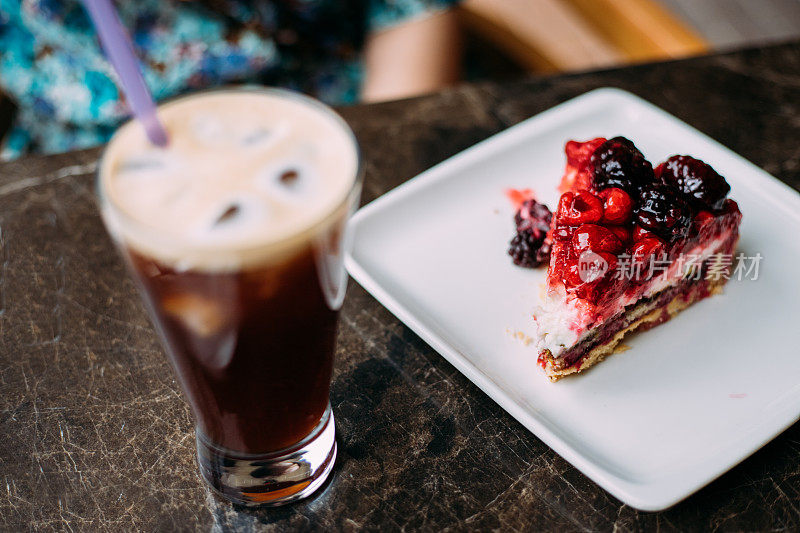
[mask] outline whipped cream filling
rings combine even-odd
[[[690,274],[679,271],[684,266],[678,261],[673,261],[669,268],[643,286],[643,290],[621,297],[615,306],[610,306],[600,313],[592,303],[574,296],[568,296],[562,283],[548,287],[542,304],[534,309],[533,316],[537,331],[534,336],[537,353],[547,350],[557,359],[563,352],[581,341],[590,331],[640,299],[647,298],[676,284]],[[706,245],[698,245],[691,249],[683,252],[683,256],[692,256],[699,265],[716,253],[730,238],[732,230],[728,230]]]

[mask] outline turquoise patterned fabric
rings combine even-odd
[[[361,78],[360,50],[366,34],[453,4],[457,0],[138,0],[115,2],[122,21],[131,34],[136,53],[141,60],[146,82],[157,100],[198,89],[233,83],[257,83],[281,86],[305,92],[334,105],[356,101]],[[28,152],[53,153],[104,143],[129,112],[114,82],[115,74],[103,56],[87,15],[78,0],[0,0],[0,90],[15,101],[19,109],[14,126],[5,141],[0,158],[9,159]]]

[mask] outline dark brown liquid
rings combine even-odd
[[[281,265],[231,273],[177,272],[129,249],[131,263],[144,289],[144,294],[160,326],[180,381],[192,407],[200,428],[211,441],[228,449],[249,453],[275,451],[296,443],[308,434],[320,420],[328,404],[334,349],[337,313],[329,308],[320,287],[313,253],[310,248]]]

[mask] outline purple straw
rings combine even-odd
[[[120,78],[122,89],[126,96],[134,115],[143,125],[148,138],[154,144],[161,147],[167,146],[168,140],[166,132],[157,117],[155,104],[145,83],[128,35],[121,23],[114,8],[109,0],[84,0],[85,6],[94,24],[105,52]]]

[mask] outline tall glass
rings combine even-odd
[[[148,145],[141,127],[133,121],[119,128],[100,160],[97,189],[104,222],[135,278],[195,417],[198,464],[203,479],[220,494],[237,503],[278,505],[305,497],[319,487],[330,473],[336,456],[335,428],[329,398],[337,318],[347,284],[342,255],[347,246],[346,220],[358,204],[361,182],[360,159],[355,138],[346,123],[324,104],[294,93],[273,89],[223,89],[175,99],[158,108],[171,140],[165,150]]]

